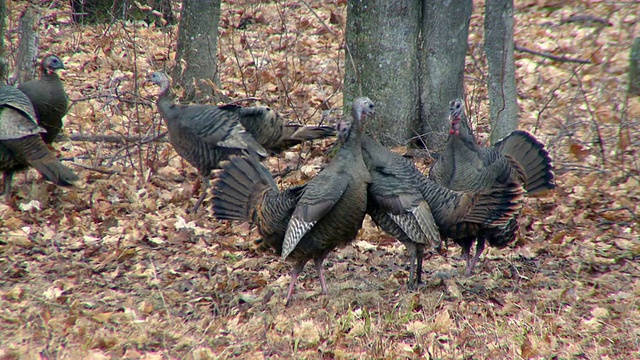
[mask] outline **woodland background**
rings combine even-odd
[[[459,247],[451,246],[445,256],[431,255],[425,263],[426,284],[417,292],[407,292],[407,258],[404,247],[378,230],[368,220],[355,243],[331,254],[325,264],[330,295],[322,297],[314,271],[303,272],[290,308],[283,308],[290,266],[272,253],[256,249],[252,242],[259,235],[245,224],[214,221],[206,201],[198,214],[185,213],[195,200],[196,170],[179,158],[166,141],[135,141],[136,137],[155,138],[166,130],[154,104],[157,88],[143,82],[149,72],[171,68],[178,28],[145,21],[76,26],[71,20],[71,9],[65,1],[40,1],[40,54],[57,53],[66,64],[63,80],[72,104],[65,121],[67,140],[55,144],[63,159],[83,179],[77,187],[64,189],[42,182],[34,171],[15,177],[12,201],[0,201],[0,359],[95,359],[334,358],[338,359],[401,358],[544,358],[621,359],[640,358],[640,157],[640,98],[628,95],[629,48],[639,33],[640,4],[636,2],[537,0],[517,0],[516,5],[515,45],[564,58],[556,60],[518,50],[516,58],[520,127],[535,134],[546,145],[555,162],[558,189],[545,197],[527,200],[517,242],[506,250],[487,249],[473,277],[464,278]],[[341,114],[346,0],[268,1],[231,0],[223,2],[219,37],[220,89],[232,99],[258,98],[246,104],[267,104],[292,121],[330,124]],[[473,124],[486,139],[488,106],[482,45],[483,0],[474,3],[465,73],[466,101]],[[300,183],[321,170],[331,139],[301,147],[267,161],[272,171],[294,170],[278,180],[284,186]],[[12,53],[17,42],[17,22],[28,1],[10,1],[5,42]],[[431,157],[411,149],[416,164],[427,171]],[[577,64],[565,58],[589,60]]]

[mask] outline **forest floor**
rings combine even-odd
[[[517,0],[515,39],[517,46],[588,62],[559,61],[518,50],[516,58],[521,128],[532,132],[546,145],[555,162],[558,189],[543,197],[527,199],[517,241],[505,250],[487,249],[473,276],[464,278],[459,246],[451,245],[443,256],[432,254],[425,261],[424,286],[417,292],[407,291],[408,259],[404,247],[374,227],[368,219],[354,243],[332,253],[325,264],[329,295],[320,295],[319,279],[311,267],[302,273],[289,308],[283,306],[291,265],[252,244],[259,235],[246,224],[215,221],[207,200],[198,214],[187,214],[197,196],[198,173],[165,142],[95,141],[95,135],[152,136],[166,129],[153,104],[158,89],[142,82],[151,71],[171,69],[178,28],[135,22],[73,26],[67,1],[50,2],[41,10],[40,54],[56,53],[68,67],[63,76],[72,106],[66,118],[66,136],[88,140],[55,143],[63,159],[82,179],[76,188],[59,188],[41,181],[35,170],[15,178],[13,198],[0,204],[0,359],[213,359],[217,358],[394,359],[411,358],[462,359],[625,359],[640,358],[640,130],[640,97],[627,97],[627,69],[631,40],[639,35],[640,4],[636,2]],[[341,113],[346,0],[270,2],[234,0],[223,3],[219,37],[221,90],[232,99],[256,97],[293,121],[316,123]],[[469,55],[465,74],[467,110],[480,133],[487,135],[486,63],[482,51],[483,1],[477,1],[471,22]],[[295,171],[279,180],[285,187],[306,180],[320,169],[332,139],[300,147],[267,162],[274,173],[288,166]],[[17,20],[27,1],[11,1],[8,49],[15,55]],[[416,158],[416,164],[427,171],[430,159]]]

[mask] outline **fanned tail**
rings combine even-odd
[[[552,161],[543,144],[532,135],[525,131],[518,130],[513,132],[496,144],[495,148],[503,154],[508,155],[515,159],[525,172],[526,178],[525,188],[529,195],[556,188],[555,183]]]
[[[261,193],[266,189],[277,189],[277,186],[268,170],[253,157],[233,156],[229,160],[221,163],[221,170],[213,183],[213,210],[216,218],[222,220],[230,220],[251,221],[250,216],[250,211],[257,206],[257,202]]]

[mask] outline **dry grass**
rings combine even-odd
[[[639,224],[640,168],[637,150],[640,140],[640,98],[626,98],[628,50],[633,37],[638,35],[638,3],[517,1],[516,42],[521,46],[576,58],[591,59],[591,64],[562,63],[523,53],[516,53],[522,128],[534,132],[549,148],[557,165],[558,191],[546,197],[528,200],[517,243],[509,249],[487,251],[472,278],[463,278],[458,247],[451,247],[445,257],[433,255],[425,261],[427,283],[418,293],[407,292],[408,265],[403,247],[366,223],[357,243],[334,252],[325,264],[330,296],[320,296],[317,277],[311,269],[301,276],[291,308],[283,308],[290,266],[271,253],[256,250],[251,242],[258,235],[245,224],[216,222],[205,205],[197,217],[185,213],[195,199],[191,191],[197,173],[164,142],[126,146],[120,144],[68,141],[57,145],[63,155],[87,167],[117,172],[111,174],[73,167],[84,181],[75,189],[61,189],[42,183],[33,172],[16,178],[16,202],[0,205],[0,359],[60,358],[71,359],[129,358],[134,359],[292,358],[383,359],[414,358],[457,359],[485,358],[622,359],[640,358],[640,228]],[[254,2],[238,0],[223,4],[220,40],[223,91],[232,98],[255,96],[295,121],[320,123],[322,110],[341,108],[343,22],[345,17],[345,1],[311,1],[313,12],[302,2]],[[66,88],[74,104],[66,119],[66,133],[153,135],[164,128],[152,104],[156,89],[140,85],[149,71],[170,67],[176,32],[135,23],[77,27],[69,24],[69,8],[61,3],[43,11],[41,53],[57,52],[67,63]],[[486,132],[487,105],[482,50],[482,3],[478,3],[473,15],[467,71],[467,101],[481,132]],[[269,161],[272,168],[306,164],[283,180],[285,184],[298,182],[317,171],[329,140]],[[613,26],[561,21],[575,14],[605,17]],[[26,1],[12,1],[10,30]],[[40,203],[42,211],[23,206],[32,199]]]

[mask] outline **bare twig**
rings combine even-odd
[[[574,70],[574,75],[578,82],[579,88],[588,111],[591,117],[592,123],[596,132],[597,136],[597,140],[600,150],[602,158],[602,165],[605,166],[606,164],[606,153],[604,147],[604,142],[602,134],[599,123],[596,118],[598,117],[592,107],[586,92],[583,85],[582,80],[578,75],[577,71]]]
[[[554,55],[546,52],[542,52],[534,50],[521,46],[515,45],[515,50],[528,53],[539,56],[551,59],[555,61],[564,62],[570,62],[587,64],[592,62],[589,60],[587,60]]]
[[[612,208],[608,208],[596,211],[595,213],[598,214],[602,214],[607,212],[622,211],[626,211],[630,214],[632,219],[637,219],[638,217],[634,212],[634,210],[626,206],[622,206],[620,207]]]
[[[147,100],[143,99],[137,100],[124,98],[121,96],[122,94],[117,95],[109,94],[97,94],[95,95],[87,96],[82,98],[74,99],[70,100],[71,104],[70,107],[76,103],[90,100],[102,98],[106,98],[115,99],[121,102],[127,103],[135,105],[140,104],[150,107],[152,107],[153,103]]]
[[[339,36],[324,22],[322,18],[319,17],[319,16],[314,10],[306,1],[302,0],[300,0],[308,9],[320,22],[325,29],[334,36],[337,37]]]

